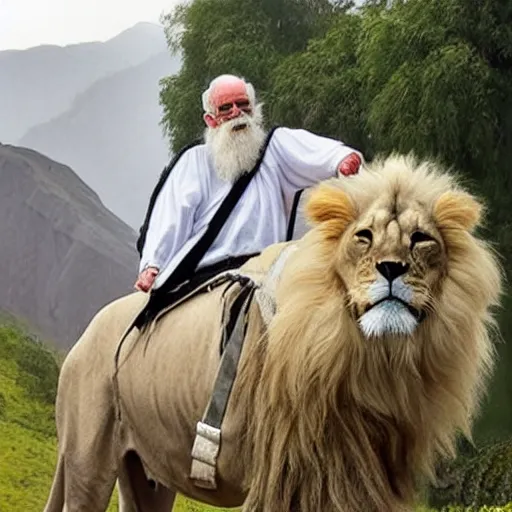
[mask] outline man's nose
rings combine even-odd
[[[238,117],[241,113],[241,109],[235,104],[234,103],[229,117],[232,118],[234,118]]]

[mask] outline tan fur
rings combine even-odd
[[[246,483],[250,488],[246,509],[251,512],[300,510],[345,511],[386,511],[409,510],[414,499],[415,483],[424,476],[431,477],[437,455],[453,455],[455,435],[460,430],[467,435],[492,364],[493,349],[487,330],[494,325],[489,308],[497,303],[500,287],[500,271],[489,247],[469,234],[479,219],[481,207],[471,196],[459,191],[455,182],[428,163],[418,164],[411,159],[394,158],[378,163],[351,180],[331,182],[332,192],[329,197],[323,184],[312,196],[307,210],[320,227],[306,236],[294,260],[287,265],[278,296],[278,313],[270,329],[263,368],[255,375],[248,355],[244,378],[247,382],[258,379],[259,384],[251,424],[254,445],[246,460],[251,469]],[[351,274],[350,263],[340,264],[352,234],[344,228],[349,205],[356,205],[359,219],[375,217],[392,208],[408,222],[407,215],[414,211],[415,221],[440,232],[445,244],[440,285],[430,287],[430,314],[411,339],[364,340],[347,306],[345,275]],[[386,257],[403,258],[402,244],[389,248]]]
[[[223,427],[223,439],[218,464],[218,490],[200,491],[187,479],[195,424],[207,404],[219,360],[218,350],[221,288],[195,299],[162,318],[147,340],[129,340],[122,352],[119,380],[121,411],[116,411],[111,384],[113,355],[122,332],[144,301],[140,293],[115,302],[98,315],[65,362],[59,386],[58,410],[59,444],[58,470],[46,512],[61,512],[65,500],[69,510],[103,511],[115,479],[119,475],[123,500],[128,504],[133,490],[127,483],[128,470],[118,463],[129,449],[137,452],[147,473],[164,487],[217,506],[243,505],[244,512],[390,512],[412,510],[417,483],[432,475],[437,457],[454,455],[454,441],[458,430],[468,435],[494,361],[490,334],[495,327],[491,312],[500,297],[501,274],[492,250],[474,235],[482,210],[480,203],[457,185],[455,179],[429,162],[418,163],[411,158],[393,157],[375,163],[357,176],[329,181],[312,193],[307,209],[315,227],[303,238],[285,266],[277,291],[277,313],[266,331],[256,304],[251,307],[248,333],[237,378]],[[387,335],[369,339],[363,336],[357,320],[371,306],[368,289],[377,277],[376,264],[385,260],[409,264],[403,281],[414,291],[411,305],[427,314],[412,335]],[[259,279],[286,244],[273,246],[245,265],[244,269]],[[417,231],[427,233],[433,237],[411,245]],[[148,505],[145,510],[169,510]]]

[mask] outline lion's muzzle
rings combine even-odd
[[[359,324],[366,337],[378,337],[388,334],[394,334],[411,335],[424,318],[425,313],[412,305],[414,294],[412,287],[404,281],[403,277],[409,269],[408,265],[392,261],[386,261],[375,264],[379,274],[376,280],[368,287],[367,291],[369,302],[364,312],[358,319]]]

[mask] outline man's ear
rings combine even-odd
[[[218,123],[214,117],[210,114],[205,114],[204,113],[203,118],[207,126],[211,128],[216,128],[218,125]]]

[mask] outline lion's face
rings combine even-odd
[[[440,233],[431,217],[423,211],[419,203],[390,204],[385,201],[372,206],[362,217],[350,225],[342,237],[339,250],[338,271],[347,291],[347,302],[351,313],[367,337],[380,336],[387,333],[408,335],[412,333],[432,308],[432,300],[440,291],[440,284],[446,265],[445,247]]]
[[[479,296],[464,283],[471,279],[482,291],[480,308],[484,308],[496,293],[483,279],[482,274],[497,275],[488,252],[482,249],[472,233],[480,220],[481,206],[471,195],[458,188],[448,175],[438,173],[427,165],[417,166],[405,159],[388,159],[384,165],[377,164],[373,170],[344,180],[335,180],[317,187],[308,204],[308,215],[317,226],[316,233],[324,240],[318,245],[324,247],[329,258],[334,254],[334,271],[340,280],[349,313],[366,338],[390,335],[411,335],[425,319],[438,315],[450,305],[462,300],[480,302]],[[477,261],[482,269],[474,269]]]

